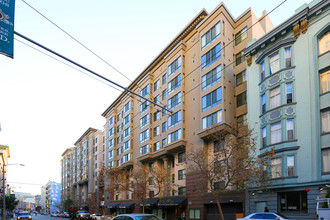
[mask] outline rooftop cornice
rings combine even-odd
[[[244,50],[246,56],[247,56],[252,53],[253,53],[263,47],[270,42],[271,42],[274,37],[281,36],[284,31],[288,32],[293,31],[293,26],[297,23],[302,19],[307,18],[313,15],[318,11],[327,6],[330,4],[330,0],[324,0],[317,3],[310,8],[308,6],[303,9],[299,12],[295,14],[285,21],[266,34],[249,46]]]
[[[96,132],[98,130],[94,128],[89,127],[91,128],[88,128],[80,138],[76,141],[74,145],[76,146],[84,137],[88,135],[88,133],[92,132]]]

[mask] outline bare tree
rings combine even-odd
[[[152,168],[149,167],[148,164],[135,164],[133,168],[129,169],[113,168],[109,168],[107,171],[107,175],[110,179],[110,185],[108,189],[112,195],[117,193],[128,192],[132,192],[135,198],[140,199],[142,207],[142,211],[144,214],[146,204],[154,197],[160,196],[163,191],[165,187],[171,187],[166,184],[166,181],[169,175],[166,170],[156,166]],[[151,191],[154,194],[150,194]]]
[[[201,176],[201,182],[196,183],[195,188],[197,190],[201,193],[211,193],[216,200],[221,219],[224,220],[224,216],[222,210],[220,202],[220,197],[222,194],[231,190],[243,190],[251,186],[257,187],[264,186],[267,181],[269,183],[270,179],[268,175],[265,175],[264,167],[269,166],[270,162],[270,157],[274,156],[274,151],[271,150],[260,157],[256,155],[256,138],[253,134],[253,131],[246,128],[241,128],[235,134],[235,131],[227,132],[216,132],[209,135],[208,142],[214,142],[213,147],[199,148],[192,147],[187,152],[187,160],[188,166],[187,175],[194,174]]]
[[[89,209],[89,211],[92,215],[92,213],[96,213],[98,208],[98,205],[96,199],[96,193],[94,192],[92,192],[89,197],[88,197],[86,201],[88,205]]]

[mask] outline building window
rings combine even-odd
[[[265,65],[263,61],[260,65],[261,79],[262,82],[265,78]]]
[[[167,128],[167,122],[163,122],[165,123],[162,123],[162,133],[166,132]]]
[[[162,101],[166,99],[167,97],[167,89],[166,89],[162,91]]]
[[[141,147],[140,148],[140,155],[141,155],[145,154],[149,152],[149,145],[147,145],[149,144],[145,145]]]
[[[271,144],[277,143],[282,141],[281,134],[281,122],[277,122],[279,123],[275,123],[271,125]]]
[[[149,103],[150,102],[147,101],[143,102],[140,106],[140,114],[141,114],[146,111],[149,107]]]
[[[330,91],[330,70],[326,72],[325,72],[321,74],[320,74],[321,94],[323,94]]]
[[[161,103],[160,102],[160,95],[156,95],[158,96],[154,97],[154,102],[157,104]]]
[[[122,159],[122,162],[125,163],[129,161],[130,161],[130,153],[126,154],[125,154]]]
[[[154,91],[155,91],[160,88],[160,80],[157,80],[154,84]]]
[[[109,142],[109,147],[113,147],[114,141],[113,143],[113,139],[110,139]]]
[[[239,44],[241,42],[246,39],[248,35],[247,31],[247,27],[244,27],[242,30],[235,35],[235,46]]]
[[[285,60],[285,67],[287,68],[292,66],[291,63],[291,59],[292,61],[291,56],[291,48],[285,48],[284,54]]]
[[[244,83],[245,81],[246,83],[246,70],[243,71],[236,75],[236,86],[238,86]]]
[[[247,100],[246,91],[238,95],[237,96],[236,100],[237,102],[237,107],[239,107],[247,103]]]
[[[172,80],[168,83],[168,92],[169,94],[181,86],[181,74],[180,74],[177,76]]]
[[[217,181],[216,183],[215,181],[213,185],[214,191],[218,191],[225,188],[225,181]]]
[[[267,144],[267,129],[265,126],[262,130],[262,145],[264,148]]]
[[[178,140],[182,138],[182,130],[180,129],[178,130],[173,132],[169,134],[168,135],[168,144],[169,144]]]
[[[330,31],[329,31],[322,36],[320,38],[318,42],[319,48],[319,53],[320,55],[329,51],[330,49]]]
[[[178,156],[178,162],[181,163],[185,162],[186,160],[186,156],[185,152],[181,152],[183,153],[179,153]]]
[[[112,127],[113,128],[109,129],[109,137],[113,136],[114,132],[114,128]]]
[[[247,114],[244,114],[237,117],[237,127],[239,128],[245,126],[247,126],[248,122]]]
[[[169,110],[172,110],[173,109],[181,104],[181,92],[178,93],[174,96],[168,100],[168,106]]]
[[[217,82],[221,80],[221,65],[219,65],[219,66],[215,68],[203,76],[202,77],[202,91],[203,91],[207,88],[211,86]]]
[[[149,124],[149,114],[146,115],[140,119],[140,128],[142,128],[147,125]]]
[[[128,127],[128,128],[124,130],[124,138],[126,138],[130,136],[130,127]]]
[[[277,53],[269,57],[269,63],[270,75],[274,74],[275,73],[280,70],[279,54],[278,51]]]
[[[124,145],[124,151],[126,151],[130,149],[130,140],[129,140],[125,142]]]
[[[186,195],[186,187],[178,187],[178,195]]]
[[[154,143],[154,149],[153,150],[154,152],[160,150],[160,144],[161,143],[158,142]]]
[[[112,116],[109,120],[109,127],[113,125],[114,119]]]
[[[213,107],[220,103],[221,103],[222,99],[222,87],[219,88],[202,97],[202,110],[204,111]]]
[[[128,110],[129,112],[130,106],[130,100],[127,104],[125,104],[124,108],[124,112],[125,114]]]
[[[243,49],[242,51],[236,54],[235,56],[235,60],[236,66],[244,62],[245,60],[245,55]]]
[[[181,123],[181,110],[177,112],[168,117],[168,129],[169,129]]]
[[[287,156],[287,175],[288,177],[295,176],[295,157],[293,156]]]
[[[212,126],[213,125],[217,123],[223,122],[222,121],[222,110],[219,111],[214,113],[207,116],[202,119],[202,128],[205,129]]]
[[[167,143],[167,139],[166,138],[162,140],[162,148],[164,148],[165,147]]]
[[[181,68],[181,56],[179,56],[173,63],[168,66],[168,77],[169,77],[179,69]]]
[[[287,140],[293,140],[294,138],[294,126],[293,119],[288,119],[287,122],[286,126],[287,130]]]
[[[277,159],[272,159],[271,162],[271,177],[273,178],[277,178],[282,177],[282,159],[280,158],[275,158]]]
[[[160,127],[158,126],[154,128],[154,137],[158,136],[159,134],[160,136]]]
[[[204,55],[202,57],[202,69],[209,66],[210,65],[221,57],[221,43],[220,43],[214,47],[210,50]]]
[[[124,125],[127,125],[130,121],[130,114],[128,114],[124,119]]]
[[[110,150],[109,153],[109,157],[110,159],[113,158],[113,150]]]
[[[146,130],[140,133],[140,143],[141,143],[149,139],[149,129],[146,129]]]
[[[263,94],[262,97],[262,113],[263,115],[266,111],[266,94]]]
[[[287,83],[286,86],[286,102],[287,104],[292,103],[293,99],[293,96],[292,83]]]
[[[307,200],[307,192],[305,191],[293,191],[289,192],[286,192],[278,193],[279,195],[279,200],[280,211],[287,212],[303,212],[307,213],[307,209],[308,205]]]
[[[149,84],[143,88],[140,93],[140,95],[144,97],[148,95],[149,93]]]
[[[208,31],[203,35],[201,39],[202,49],[204,48],[220,35],[220,22],[219,22]]]
[[[281,101],[280,86],[279,86],[271,90],[270,91],[270,109],[276,108],[277,107],[281,105]]]
[[[167,74],[164,74],[162,77],[162,84],[165,84],[167,81]]]
[[[156,110],[158,111],[154,112],[154,122],[160,119],[160,111]]]
[[[328,111],[321,112],[321,119],[322,129],[322,133],[325,133],[330,132],[330,110],[326,110]]]
[[[201,219],[200,216],[200,209],[189,209],[189,219]]]
[[[322,161],[323,163],[322,172],[330,172],[330,148],[326,149],[323,149],[322,152]]]
[[[180,170],[178,172],[178,180],[185,180],[186,178],[186,170],[184,169]]]

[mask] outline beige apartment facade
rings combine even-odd
[[[174,188],[164,188],[157,198],[153,198],[153,203],[148,204],[147,211],[169,219],[175,219],[185,214],[188,219],[203,219],[217,214],[216,206],[211,196],[201,196],[194,193],[193,185],[200,177],[186,174],[186,168],[185,153],[193,148],[214,149],[214,143],[208,140],[208,136],[214,132],[246,125],[247,121],[246,79],[245,74],[246,64],[243,50],[249,41],[262,36],[273,27],[267,16],[259,21],[250,8],[235,19],[222,2],[221,4],[209,14],[203,9],[173,40],[134,81],[128,88],[146,98],[166,107],[172,112],[167,111],[131,94],[124,92],[103,112],[102,116],[106,119],[105,130],[105,166],[110,168],[131,169],[138,163],[147,165],[151,167],[155,166],[162,167],[169,172],[171,179],[166,183]],[[130,191],[117,191],[112,194],[105,192],[105,213],[125,213],[140,210],[139,202]],[[244,194],[229,193],[220,199],[228,216],[237,213],[242,213],[244,208]],[[209,130],[216,125],[217,129]],[[150,192],[150,198],[154,193]]]

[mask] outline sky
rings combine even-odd
[[[61,171],[60,162],[62,153],[74,144],[89,127],[104,130],[105,119],[101,115],[118,96],[120,92],[82,72],[68,66],[66,62],[51,58],[49,53],[15,36],[14,49],[14,59],[0,55],[0,121],[2,130],[0,132],[0,144],[10,146],[9,164],[20,163],[26,166],[8,166],[8,183],[15,191],[28,192],[34,195],[40,194],[40,188],[50,180],[60,182]],[[221,1],[213,0],[169,0],[165,1],[155,0],[128,0],[124,1],[102,0],[95,1],[79,0],[59,0],[55,1],[45,0],[16,0],[15,11],[15,31],[39,43],[124,86],[128,86],[131,82],[110,67],[48,21],[29,6],[30,5],[118,70],[128,78],[133,81],[194,17],[204,8],[209,13],[219,5]],[[263,10],[270,11],[284,0],[223,0],[234,19],[250,7],[258,18]],[[295,9],[308,2],[307,0],[288,0],[269,16],[276,27],[294,14]]]

